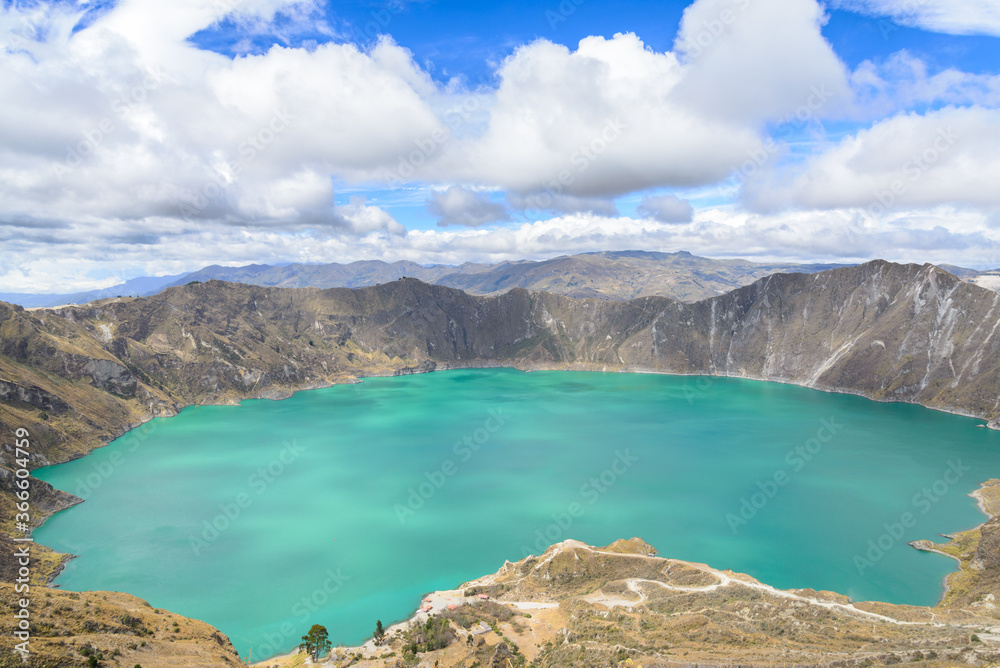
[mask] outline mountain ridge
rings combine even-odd
[[[686,252],[635,251],[602,251],[560,256],[543,260],[505,260],[492,264],[466,262],[460,265],[423,265],[410,261],[363,260],[349,263],[307,264],[298,263],[254,264],[235,267],[211,265],[195,271],[173,276],[136,278],[119,285],[99,290],[66,294],[48,294],[0,293],[0,299],[30,308],[82,304],[99,299],[120,296],[153,296],[167,287],[181,286],[192,281],[203,282],[214,279],[273,287],[365,287],[409,277],[462,289],[477,294],[495,294],[514,287],[545,290],[570,296],[622,300],[650,294],[690,300],[716,295],[778,271],[817,271],[843,265],[779,263],[758,263],[737,259],[720,260],[696,256]]]
[[[181,286],[194,281],[220,280],[272,287],[366,287],[407,277],[457,288],[478,295],[495,295],[515,287],[547,291],[568,296],[624,301],[642,296],[664,296],[688,303],[719,295],[773,273],[810,273],[855,265],[832,264],[760,263],[739,259],[715,259],[697,256],[687,251],[669,252],[637,250],[599,251],[559,256],[543,260],[505,260],[493,264],[469,263],[458,265],[423,265],[410,261],[365,260],[348,263],[308,264],[295,263],[255,264],[233,267],[211,265],[189,273],[160,277],[140,277],[112,287],[94,291],[65,294],[0,293],[0,300],[32,308],[88,303],[103,298],[127,296],[153,296],[167,287]],[[937,266],[965,280],[996,290],[1000,287],[995,274],[951,265]]]
[[[1000,295],[965,282],[931,265],[901,265],[875,260],[864,265],[813,274],[776,274],[718,297],[688,304],[657,296],[625,301],[581,299],[516,288],[494,297],[483,297],[409,278],[365,288],[266,288],[218,281],[170,288],[151,298],[105,300],[82,306],[32,311],[0,303],[0,381],[9,405],[30,405],[59,414],[74,403],[62,395],[51,374],[82,381],[81,390],[104,392],[99,401],[144,400],[150,417],[189,403],[233,401],[263,392],[267,397],[363,375],[392,373],[430,363],[440,367],[497,363],[532,368],[593,368],[734,376],[794,383],[819,389],[856,392],[874,399],[908,401],[992,420],[999,417]],[[37,374],[50,373],[48,383]]]
[[[168,288],[154,297],[108,299],[80,306],[32,310],[0,302],[0,424],[5,434],[26,427],[32,436],[30,469],[80,456],[154,417],[174,415],[187,404],[230,404],[246,398],[282,398],[295,391],[371,376],[479,366],[722,375],[792,383],[829,391],[850,392],[881,401],[904,401],[981,418],[1000,427],[1000,296],[931,265],[901,265],[880,260],[814,274],[774,274],[720,296],[689,303],[656,296],[620,301],[570,297],[516,287],[489,298],[409,278],[364,288],[272,288],[217,281]],[[0,564],[13,564],[13,487],[0,488]],[[34,583],[45,583],[67,557],[33,545]],[[50,514],[80,500],[31,480],[47,500],[32,519],[36,525]],[[4,439],[0,480],[13,481],[11,439]],[[975,578],[987,584],[995,580],[994,559]]]

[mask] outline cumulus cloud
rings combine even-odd
[[[820,32],[825,20],[823,6],[813,1],[760,0],[701,0],[690,5],[684,12],[675,48],[687,65],[684,78],[678,82],[677,94],[701,115],[740,122],[777,120],[786,117],[811,99],[819,101],[812,113],[818,118],[835,116],[848,108],[852,96],[845,67]],[[775,32],[778,25],[782,31],[779,39]]]
[[[460,186],[452,186],[441,192],[434,192],[427,206],[428,211],[438,218],[438,226],[455,226],[478,227],[489,223],[508,220],[509,216],[507,210],[502,204],[490,201],[488,193],[474,192]]]
[[[693,208],[689,201],[679,199],[674,195],[664,195],[660,196],[645,196],[637,208],[640,215],[651,217],[660,222],[669,224],[678,223],[687,223],[692,220],[694,212]]]
[[[619,212],[613,200],[604,198],[586,197],[578,197],[560,194],[548,191],[544,191],[528,195],[524,195],[514,192],[509,192],[507,197],[510,204],[516,209],[527,212],[538,211],[551,211],[563,213],[592,213],[605,216],[617,216]]]
[[[954,68],[946,68],[931,75],[927,63],[904,50],[896,53],[880,63],[868,60],[861,63],[851,75],[851,83],[856,95],[855,114],[861,118],[880,118],[921,105],[949,104],[956,105],[1000,106],[1000,75],[963,72]]]
[[[976,107],[960,108],[951,107],[923,114],[907,113],[894,116],[846,137],[837,144],[807,159],[802,166],[790,171],[770,164],[747,179],[743,199],[757,211],[771,211],[787,207],[826,209],[860,207],[873,215],[915,207],[954,205],[989,209],[1000,206],[1000,191],[994,185],[1000,181],[1000,110]]]
[[[65,28],[76,18],[55,12],[31,17],[41,38],[27,40],[1,54],[0,87],[6,99],[19,101],[0,110],[0,173],[4,178],[2,213],[43,215],[71,219],[87,216],[128,219],[155,216],[228,220],[235,223],[262,218],[293,220],[318,208],[330,213],[333,176],[361,179],[370,177],[412,145],[413,137],[437,127],[438,121],[426,100],[437,95],[435,86],[404,49],[384,40],[366,53],[351,45],[327,44],[311,50],[274,47],[265,54],[231,59],[197,49],[183,40],[193,31],[210,24],[222,14],[203,3],[187,2],[167,6],[145,0],[133,0],[120,5],[87,28],[72,34]],[[269,15],[287,3],[232,1],[232,7]],[[2,11],[8,27],[23,19],[10,5]]]
[[[685,11],[674,51],[654,52],[635,34],[585,38],[572,48],[540,40],[521,46],[496,67],[496,86],[470,89],[459,82],[436,82],[408,51],[387,39],[364,47],[333,42],[299,49],[279,46],[233,58],[200,49],[187,38],[229,17],[251,34],[266,34],[271,26],[314,16],[313,0],[122,1],[79,30],[81,11],[74,3],[0,7],[0,238],[0,283],[12,289],[67,280],[85,288],[120,275],[171,273],[219,262],[313,262],[368,258],[456,262],[641,247],[720,254],[780,254],[780,248],[809,257],[889,244],[903,257],[919,244],[938,243],[945,249],[990,239],[991,228],[961,206],[996,208],[998,102],[998,77],[947,70],[931,74],[921,62],[904,54],[847,72],[821,34],[824,14],[817,0],[698,0]],[[712,186],[761,155],[742,193],[755,214],[691,213],[681,200],[646,198],[640,221],[619,216],[613,197],[656,188]],[[893,116],[788,166],[764,129],[806,108],[810,119]],[[442,184],[466,184],[433,194],[428,208],[446,225],[471,229],[408,230],[386,209],[358,199],[336,207],[334,183],[403,186],[419,193]],[[941,127],[954,129],[959,137],[879,215],[867,215],[868,204],[907,172],[907,161],[933,147]],[[509,212],[484,194],[504,190],[511,209],[555,212],[553,220],[487,230]],[[957,105],[926,114],[899,113],[899,105]],[[951,218],[900,216],[952,204]],[[104,268],[95,276],[86,263]]]
[[[655,186],[709,184],[725,176],[761,144],[760,123],[790,112],[819,85],[835,97],[843,93],[844,74],[820,32],[822,15],[816,0],[760,0],[742,12],[699,58],[652,51],[634,34],[585,38],[574,50],[542,40],[522,46],[498,67],[496,90],[469,91],[456,84],[437,84],[404,48],[384,39],[365,51],[352,44],[327,43],[310,49],[275,46],[265,52],[230,58],[195,47],[187,37],[228,17],[258,33],[278,16],[309,16],[316,3],[303,0],[230,0],[226,2],[124,0],[87,27],[73,32],[81,12],[66,4],[29,12],[9,3],[0,12],[0,29],[17,44],[1,53],[0,88],[9,101],[0,112],[0,174],[5,176],[0,214],[135,219],[150,215],[227,221],[268,220],[291,222],[332,206],[332,180],[375,182],[395,173],[404,182],[467,182],[506,189],[521,197],[548,194],[554,211],[589,210],[611,213],[607,197]],[[686,12],[680,43],[695,39],[702,23],[720,10],[722,0],[699,0]],[[774,40],[763,26],[778,16],[790,39]]]
[[[886,17],[902,25],[920,28],[930,31],[958,35],[980,34],[1000,36],[1000,6],[993,0],[833,0],[833,6],[839,8],[875,16]]]
[[[359,234],[366,234],[374,232],[383,232],[394,235],[400,235],[405,234],[406,230],[393,216],[380,207],[367,205],[362,197],[353,197],[349,205],[335,207],[335,218],[350,230]]]
[[[686,11],[678,47],[687,58],[682,62],[674,52],[653,52],[635,34],[585,38],[575,51],[543,40],[521,47],[501,65],[498,74],[500,81],[485,132],[477,139],[450,149],[437,166],[442,170],[465,173],[524,195],[547,193],[551,196],[607,197],[661,185],[689,186],[716,182],[761,146],[760,128],[765,121],[781,121],[819,93],[826,111],[814,110],[816,117],[846,109],[850,93],[845,69],[821,34],[822,10],[814,0],[762,0],[749,5],[694,59],[688,46],[706,21],[741,3],[724,0],[699,0]],[[780,24],[787,39],[773,40],[774,26]]]

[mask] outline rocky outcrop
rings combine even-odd
[[[54,488],[48,483],[31,476],[30,480],[31,500],[31,506],[33,513],[36,517],[33,523],[36,527],[42,523],[41,518],[57,511],[76,504],[83,500],[66,492]],[[0,491],[11,494],[18,490],[15,474],[9,469],[0,467]]]
[[[987,419],[994,428],[1000,424],[1000,296],[929,265],[899,265],[880,261],[816,274],[775,275],[721,296],[690,304],[650,296],[625,302],[572,298],[517,288],[489,299],[408,278],[364,289],[267,288],[213,281],[169,289],[151,298],[110,300],[77,307],[30,311],[0,303],[0,492],[1,515],[12,518],[12,434],[20,427],[31,433],[31,468],[77,457],[156,416],[172,415],[189,403],[232,403],[248,397],[285,397],[292,392],[373,375],[404,374],[467,366],[643,371],[747,377],[864,395],[877,400],[912,402]],[[1000,566],[1000,528],[995,519],[982,527],[975,560],[985,574]],[[79,500],[33,480],[33,521]],[[0,579],[11,579],[13,542],[0,535]],[[758,636],[756,621],[737,638],[742,647]],[[727,621],[744,615],[742,607],[725,613]],[[608,596],[631,596],[620,587]],[[40,554],[56,564],[59,556]]]
[[[514,654],[510,650],[508,646],[504,641],[497,644],[490,663],[491,668],[508,668],[508,665],[512,665],[515,658]]]
[[[654,296],[625,302],[571,298],[516,288],[496,297],[478,297],[408,278],[364,289],[267,288],[215,281],[169,289],[155,297],[105,301],[83,306],[29,312],[8,305],[0,309],[0,392],[0,425],[30,427],[42,440],[40,448],[51,462],[79,454],[153,416],[173,414],[180,406],[196,403],[231,403],[247,397],[276,397],[361,376],[423,372],[442,367],[503,365],[524,368],[574,368],[724,375],[788,382],[828,390],[857,393],[879,400],[913,402],[996,421],[1000,413],[1000,296],[934,267],[877,262],[814,274],[774,275],[727,294],[691,304]],[[66,413],[66,419],[45,423],[31,408]]]
[[[1000,518],[993,518],[979,528],[981,538],[975,554],[975,561],[978,566],[984,569],[1000,569]]]
[[[102,359],[88,359],[83,368],[83,374],[89,376],[95,386],[107,392],[128,397],[134,397],[138,383],[137,379],[123,365],[110,360]]]
[[[410,375],[424,373],[429,373],[435,371],[437,367],[436,363],[432,360],[426,360],[418,366],[414,367],[405,367],[394,372],[394,376]]]
[[[69,406],[57,397],[37,387],[27,387],[10,382],[0,380],[0,401],[10,403],[20,402],[53,413],[60,413],[68,410]]]
[[[156,416],[172,415],[185,404],[230,404],[248,397],[284,398],[293,392],[372,375],[405,374],[465,366],[643,371],[734,376],[794,383],[820,389],[856,393],[879,400],[911,402],[998,422],[1000,411],[1000,295],[963,281],[935,267],[876,262],[814,274],[774,275],[724,295],[691,304],[651,296],[626,302],[572,298],[516,288],[496,297],[479,297],[409,278],[362,289],[269,288],[215,281],[172,288],[150,298],[107,300],[82,306],[30,311],[0,303],[0,436],[25,427],[32,435],[31,467],[77,457]]]

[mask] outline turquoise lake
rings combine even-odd
[[[619,538],[642,537],[666,556],[744,572],[776,587],[830,589],[858,599],[931,606],[955,562],[910,548],[906,542],[973,527],[984,518],[967,494],[1000,472],[1000,433],[978,427],[983,422],[904,404],[887,404],[778,384],[732,379],[630,374],[469,370],[390,378],[299,393],[284,401],[251,400],[238,407],[193,407],[172,418],[154,420],[80,460],[40,470],[35,475],[88,501],[56,515],[33,534],[38,542],[76,555],[56,582],[65,589],[128,591],[153,605],[209,622],[228,634],[243,657],[252,645],[255,660],[290,650],[314,622],[328,627],[333,643],[356,644],[370,637],[377,618],[387,623],[407,618],[427,591],[451,588],[567,537],[602,546]]]

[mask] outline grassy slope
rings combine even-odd
[[[509,364],[523,368],[653,369],[686,373],[719,373],[786,380],[821,387],[849,389],[872,397],[918,401],[931,406],[995,417],[1000,386],[1000,341],[991,340],[1000,320],[996,296],[931,268],[874,263],[812,276],[778,276],[709,301],[684,305],[659,297],[627,302],[579,300],[517,289],[490,300],[411,280],[360,290],[272,289],[215,282],[172,289],[153,298],[108,300],[81,307],[31,311],[0,304],[0,388],[8,398],[0,402],[0,425],[8,467],[11,463],[9,434],[19,426],[32,433],[35,466],[77,457],[153,417],[174,414],[181,406],[197,403],[232,403],[246,397],[282,397],[297,389],[323,386],[360,376],[393,373],[431,360],[444,365]],[[972,603],[993,585],[994,561],[978,559],[990,567],[955,586],[955,602]],[[75,500],[35,482],[35,521]],[[61,559],[39,547],[35,555],[36,577],[45,578],[56,569]],[[0,493],[1,531],[10,532],[11,500],[8,487]],[[12,547],[0,539],[0,573],[10,573]],[[978,543],[976,553],[1000,554],[993,540]]]

